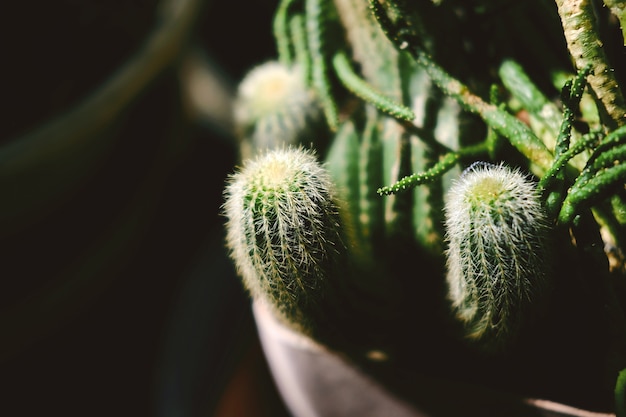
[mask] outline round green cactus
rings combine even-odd
[[[499,165],[476,163],[469,167],[449,191],[445,209],[446,219],[447,256],[449,297],[458,319],[464,324],[467,338],[475,340],[490,350],[500,348],[508,344],[517,332],[523,320],[542,291],[547,279],[546,266],[548,262],[545,243],[547,232],[547,222],[534,184],[518,171]]]

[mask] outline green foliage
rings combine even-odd
[[[273,22],[280,62],[287,67],[302,69],[302,78],[324,112],[331,139],[328,147],[316,141],[311,129],[303,128],[303,145],[313,144],[335,188],[342,226],[328,239],[338,245],[348,242],[345,257],[361,269],[373,271],[364,280],[367,294],[384,293],[385,303],[365,316],[409,317],[425,329],[421,337],[453,344],[459,339],[483,350],[508,354],[537,334],[523,327],[535,313],[532,305],[546,300],[548,308],[563,286],[582,282],[600,294],[594,305],[599,311],[608,306],[605,322],[613,339],[626,340],[623,309],[626,302],[621,290],[626,274],[626,142],[624,92],[626,68],[619,58],[623,56],[623,42],[608,16],[612,13],[623,23],[623,2],[607,1],[603,10],[599,1],[532,0],[527,2],[366,0],[282,0]],[[616,342],[606,351],[613,370],[626,367],[626,343]],[[325,272],[315,278],[319,285],[302,287],[304,293],[332,289],[339,276]],[[497,178],[492,195],[483,193],[485,187],[469,185]],[[385,337],[401,347],[402,339],[390,325]],[[547,241],[559,242],[563,247],[546,255]],[[594,254],[569,262],[570,253]],[[303,297],[276,298],[277,306]],[[232,204],[239,193],[227,192],[227,206]],[[244,272],[244,281],[267,272]],[[269,227],[266,240],[278,239],[270,235],[279,229]],[[291,262],[294,277],[302,260]],[[425,294],[401,290],[419,287]],[[229,214],[229,227],[239,223]],[[472,165],[476,161],[488,161],[491,165]],[[262,224],[262,217],[246,224]],[[324,300],[340,300],[326,293]],[[427,318],[420,316],[425,310],[433,312]],[[309,217],[321,214],[300,210]],[[250,249],[233,258],[249,256]],[[618,45],[618,52],[603,45]],[[280,139],[274,146],[291,143]],[[473,166],[459,179],[459,172]],[[284,253],[291,245],[280,244]],[[562,276],[571,277],[564,285]]]

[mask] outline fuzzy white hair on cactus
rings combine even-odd
[[[501,350],[515,338],[523,321],[532,315],[533,305],[543,293],[547,278],[546,239],[547,221],[534,183],[518,170],[511,169],[501,164],[475,163],[467,169],[448,191],[445,209],[446,221],[448,296],[457,319],[463,324],[466,337],[489,351]]]
[[[338,209],[330,176],[316,158],[313,152],[302,149],[285,148],[270,151],[246,162],[240,171],[231,176],[225,190],[224,214],[227,218],[227,246],[245,286],[253,298],[265,302],[290,325],[308,333],[321,308],[322,298],[327,297],[328,277],[332,275],[343,261],[345,252]]]
[[[289,67],[277,61],[269,61],[255,67],[247,73],[239,85],[233,110],[236,130],[239,137],[250,141],[254,151],[262,151],[281,147],[287,145],[310,144],[315,138],[315,130],[321,126],[325,127],[322,110],[313,91],[306,86],[303,73],[298,65]]]

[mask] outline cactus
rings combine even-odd
[[[341,227],[338,209],[329,175],[320,165],[313,154],[300,149],[282,149],[263,154],[246,164],[241,171],[233,175],[225,191],[226,201],[224,208],[228,223],[227,241],[233,258],[246,287],[254,297],[265,300],[286,322],[304,332],[311,333],[321,305],[324,301],[329,276],[346,273],[343,263],[347,249]]]
[[[547,220],[535,185],[519,172],[502,165],[483,164],[478,162],[466,169],[460,179],[449,189],[446,211],[447,248],[449,297],[457,316],[465,325],[467,338],[476,340],[490,350],[502,349],[511,342],[519,330],[523,320],[532,317],[532,309],[538,307],[538,298],[544,294],[548,277],[549,255],[546,239],[548,233]]]
[[[331,137],[329,144],[317,139],[314,117],[298,117],[299,135],[286,135],[267,128],[261,117],[247,120],[247,132],[261,129],[274,148],[296,143],[291,137],[306,137],[323,163],[314,162],[312,154],[285,148],[244,165],[226,187],[227,242],[244,283],[254,298],[269,301],[276,313],[294,326],[334,347],[338,334],[358,345],[358,331],[380,332],[388,343],[386,357],[401,362],[411,350],[402,331],[420,329],[417,354],[448,346],[461,352],[455,366],[493,367],[492,358],[541,362],[546,373],[557,356],[542,358],[537,347],[552,333],[544,327],[559,319],[563,329],[585,325],[585,320],[573,324],[560,312],[571,307],[565,294],[589,298],[579,303],[592,314],[607,341],[593,364],[611,371],[587,382],[609,397],[621,368],[626,368],[626,298],[621,290],[626,274],[626,136],[623,99],[626,68],[620,60],[624,46],[615,22],[623,22],[622,1],[580,1],[477,2],[380,0],[280,0],[273,25],[280,65],[287,71],[301,71],[299,90],[315,95],[315,103],[291,106],[303,114],[312,110],[324,115]],[[284,175],[279,182],[263,173],[274,158],[283,157]],[[533,383],[530,375],[498,375],[513,387]],[[242,135],[242,147],[253,146],[253,135]],[[319,329],[330,323],[335,330],[322,336]],[[559,378],[564,387],[584,382]],[[325,225],[313,234],[303,225]],[[464,338],[456,338],[460,323]]]
[[[306,86],[303,71],[299,66],[288,66],[276,61],[268,61],[250,70],[239,85],[234,110],[234,115],[237,134],[244,145],[252,149],[244,151],[245,158],[266,150],[289,145],[321,146],[327,127],[315,92]]]

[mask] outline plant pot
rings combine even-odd
[[[256,300],[253,304],[253,312],[262,346],[274,379],[287,407],[295,417],[395,416],[399,417],[474,416],[565,417],[607,417],[613,415],[585,410],[546,400],[523,397],[457,382],[418,375],[411,375],[411,396],[400,395],[376,379],[362,366],[358,366],[344,355],[290,329],[275,318],[266,305]],[[381,365],[379,358],[377,366]]]

